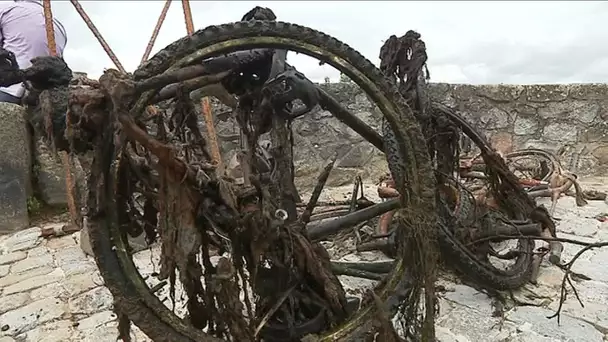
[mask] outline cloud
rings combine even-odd
[[[608,78],[608,31],[604,27],[608,19],[608,2],[437,2],[344,2],[340,1],[306,2],[292,1],[242,2],[190,1],[195,28],[236,21],[255,5],[271,7],[280,20],[296,23],[322,31],[339,39],[353,47],[377,65],[379,49],[384,40],[392,34],[401,35],[411,28],[420,32],[427,45],[432,81],[459,83],[536,83],[605,82]],[[82,1],[81,4],[126,69],[133,72],[137,67],[165,1]],[[66,2],[53,2],[53,13],[64,25],[68,32],[68,43],[64,56],[74,70],[87,72],[92,77],[99,77],[104,68],[115,67],[70,3]],[[153,54],[187,33],[180,1],[173,1],[154,48]],[[328,66],[321,67],[307,56],[290,56],[290,61],[311,78],[318,81],[327,76],[335,80],[339,72]]]

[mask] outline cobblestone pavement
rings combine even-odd
[[[40,237],[41,228],[34,227],[8,236],[0,236],[0,342],[116,341],[116,320],[111,310],[112,296],[104,286],[93,259],[84,255],[79,246],[79,233],[49,240]],[[542,266],[538,285],[529,285],[515,294],[515,298],[532,305],[518,307],[507,312],[503,321],[492,316],[493,309],[491,301],[487,296],[455,280],[453,276],[445,275],[441,281],[446,290],[440,293],[440,316],[437,321],[438,336],[442,342],[513,341],[539,342],[560,341],[593,342],[608,341],[608,249],[587,252],[572,270],[586,276],[590,280],[576,279],[575,285],[585,306],[581,307],[571,294],[565,304],[560,327],[554,319],[546,319],[557,308],[559,289],[563,273],[557,267],[546,264]],[[573,198],[562,198],[555,214],[558,219],[559,236],[592,242],[608,239],[608,222],[601,222],[595,217],[608,211],[608,204],[594,200],[584,207],[576,207]],[[144,272],[151,272],[150,251],[143,251],[136,257]],[[346,286],[352,290],[372,284],[341,277]],[[568,261],[580,247],[566,244],[563,259]],[[151,341],[140,331],[134,327],[134,341]],[[345,259],[355,259],[361,256],[347,255]]]

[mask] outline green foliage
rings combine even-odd
[[[30,196],[27,200],[27,208],[28,212],[30,215],[34,215],[38,213],[42,208],[43,206],[41,202],[35,197],[34,196]]]

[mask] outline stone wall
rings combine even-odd
[[[536,147],[555,152],[562,151],[562,162],[567,169],[575,171],[580,175],[601,175],[608,164],[608,85],[598,84],[509,86],[503,85],[470,85],[430,84],[430,93],[435,100],[457,109],[472,123],[486,134],[494,144],[504,150]],[[332,186],[350,184],[356,174],[373,181],[388,171],[382,154],[353,131],[335,119],[327,112],[321,111],[294,121],[292,126],[295,136],[295,159],[300,185],[310,185],[325,160],[338,152],[339,159],[328,183]],[[21,107],[8,104],[0,104],[0,114],[3,118],[4,128],[0,141],[5,143],[0,156],[0,232],[27,226],[27,199],[30,195],[30,150]],[[37,190],[41,200],[55,205],[65,204],[65,187],[63,169],[54,155],[35,137],[33,149]],[[381,115],[357,86],[349,83],[334,83],[321,85],[351,111],[374,128],[379,129]],[[229,119],[216,122],[224,159],[229,164],[234,164],[234,152],[238,147],[238,133],[235,123]],[[215,104],[215,114],[227,111]]]
[[[31,172],[31,149],[23,107],[8,103],[0,103],[0,119],[2,123],[0,142],[0,234],[11,232],[29,226],[28,211],[28,196],[32,193]]]
[[[497,85],[485,85],[477,86],[465,85],[433,84],[431,88],[433,98],[460,111],[467,119],[485,132],[487,136],[494,137],[496,141],[502,141],[509,149],[517,149],[534,147],[548,150],[555,153],[562,152],[561,159],[564,167],[582,175],[601,174],[608,163],[608,84],[535,85],[523,86]]]
[[[46,143],[28,127],[25,110],[22,106],[8,103],[0,103],[0,117],[4,128],[0,132],[0,182],[0,235],[27,228],[30,224],[29,210],[39,210],[41,204],[53,206],[65,206],[67,202],[65,179],[65,172],[58,155],[52,151]],[[76,169],[73,177],[79,176]]]
[[[560,152],[563,166],[582,175],[602,174],[608,160],[608,85],[601,84],[547,85],[514,86],[506,85],[483,85],[479,86],[436,83],[430,85],[430,92],[433,99],[456,109],[485,134],[496,147],[506,151],[532,147],[545,149],[555,153]],[[296,166],[300,176],[315,176],[323,162],[336,151],[340,158],[330,180],[333,186],[349,183],[356,174],[373,179],[387,171],[381,153],[353,131],[335,119],[327,112],[320,112],[297,120],[293,124],[296,146]],[[379,129],[381,115],[367,99],[366,95],[354,84],[342,83],[320,85],[340,101],[343,105],[373,127]],[[233,122],[218,122],[218,128],[224,157],[230,160],[237,145],[237,132]]]

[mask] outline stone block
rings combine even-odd
[[[530,102],[543,102],[562,101],[568,98],[569,93],[569,89],[568,85],[560,84],[551,85],[550,83],[545,85],[530,85],[526,87],[527,100]]]
[[[26,123],[24,108],[18,105],[6,103],[0,103],[0,121],[4,125],[0,137],[0,234],[9,233],[29,227],[28,204],[28,191],[31,187],[31,166],[30,141]]]
[[[538,120],[532,117],[522,117],[518,116],[514,124],[514,133],[517,135],[533,135],[537,132],[539,125]]]
[[[498,151],[505,154],[509,153],[513,151],[513,137],[510,133],[506,132],[500,132],[492,135],[489,140],[490,143],[493,148]]]
[[[7,312],[0,317],[0,320],[4,326],[8,326],[8,330],[2,334],[13,336],[32,330],[37,326],[57,319],[67,313],[67,305],[60,300],[52,298],[46,299],[34,302],[20,308]]]
[[[564,143],[571,143],[576,142],[577,138],[577,133],[578,129],[572,123],[562,122],[558,122],[549,124],[544,127],[543,132],[542,138],[547,141],[550,141]]]
[[[34,136],[34,147],[35,173],[40,199],[46,204],[54,206],[67,204],[65,173],[62,163],[58,154],[53,152],[41,136],[35,133]]]

